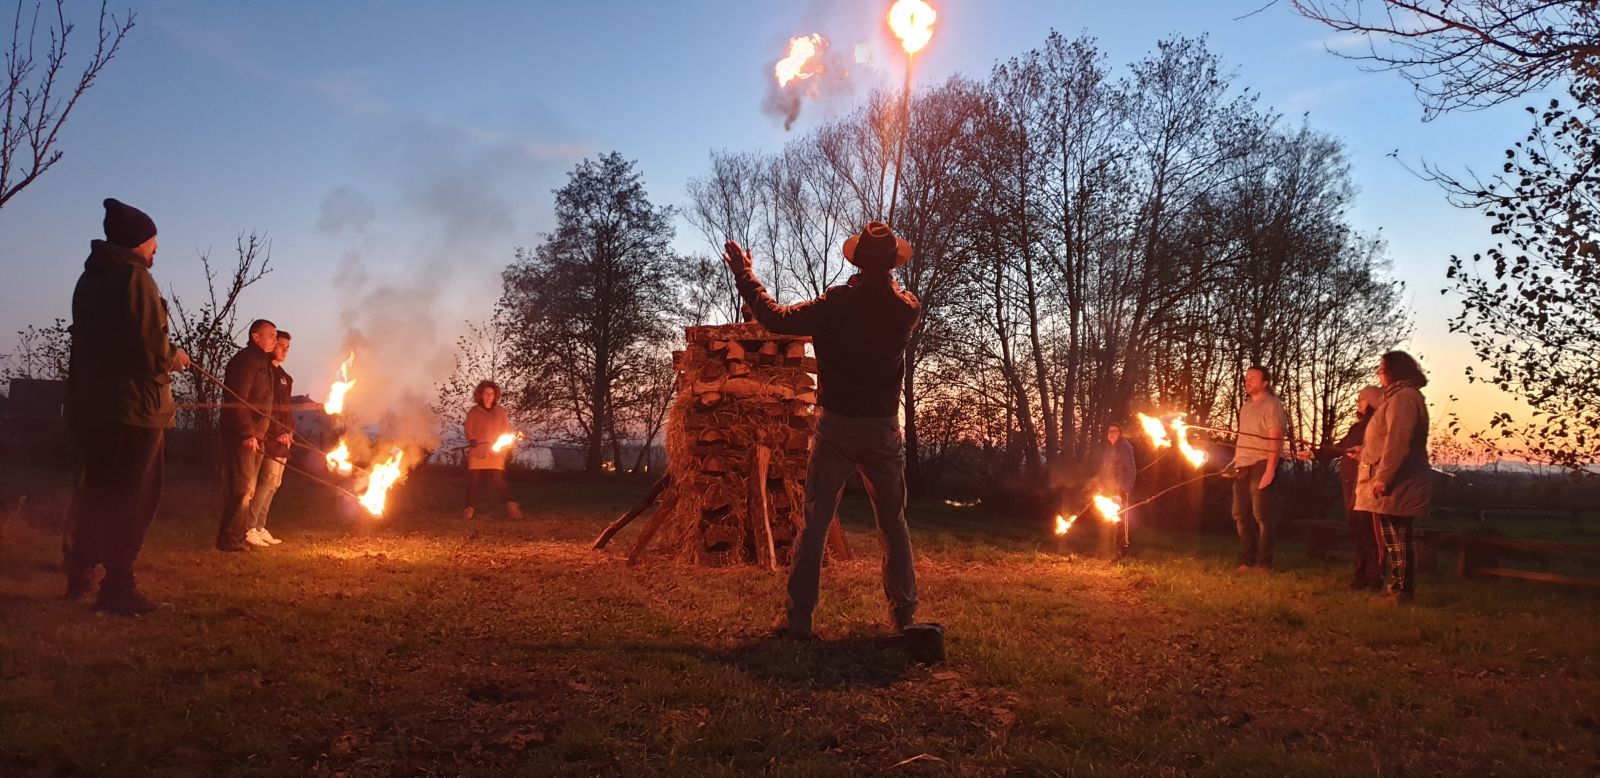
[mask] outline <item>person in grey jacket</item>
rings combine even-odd
[[[1121,506],[1127,506],[1136,482],[1137,470],[1132,444],[1123,434],[1122,426],[1114,422],[1107,426],[1106,445],[1101,452],[1096,485],[1097,493],[1116,498]],[[1129,546],[1129,525],[1131,517],[1125,510],[1112,527],[1116,541],[1116,558],[1126,556]]]
[[[1421,390],[1428,382],[1416,360],[1405,352],[1391,351],[1382,356],[1376,372],[1385,397],[1368,424],[1360,454],[1360,469],[1355,493],[1356,509],[1376,516],[1386,551],[1386,589],[1393,602],[1410,601],[1414,587],[1414,549],[1412,543],[1415,519],[1428,514],[1431,501],[1431,468],[1427,451],[1429,415]]]

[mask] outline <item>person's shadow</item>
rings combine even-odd
[[[770,636],[754,636],[726,650],[679,642],[632,642],[600,643],[589,641],[524,645],[521,650],[557,655],[575,652],[608,652],[631,656],[666,654],[725,664],[739,670],[754,679],[799,687],[838,689],[889,686],[905,678],[917,664],[898,636],[867,634],[853,634],[838,638],[801,642]]]

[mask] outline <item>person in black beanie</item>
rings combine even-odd
[[[115,199],[105,199],[104,240],[91,241],[91,252],[73,292],[67,411],[77,458],[77,477],[65,548],[68,599],[77,599],[86,594],[98,566],[106,570],[94,608],[116,614],[139,615],[157,608],[137,589],[132,568],[160,503],[164,461],[164,431],[174,425],[175,413],[169,373],[189,367],[189,354],[170,343],[166,306],[150,273],[157,247],[156,226],[148,215]]]

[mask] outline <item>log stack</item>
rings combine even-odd
[[[816,360],[808,354],[809,337],[774,334],[754,322],[686,328],[686,349],[673,353],[677,392],[666,423],[667,475],[652,494],[657,510],[628,556],[631,563],[653,544],[678,554],[699,565],[755,564],[774,569],[789,562],[791,550],[804,524],[803,497],[809,450],[816,422]],[[848,554],[836,522],[829,536],[834,555]]]

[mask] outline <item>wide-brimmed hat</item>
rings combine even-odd
[[[904,265],[912,258],[913,248],[910,243],[896,236],[887,224],[876,220],[866,224],[861,233],[846,239],[843,245],[843,254],[848,261],[863,269],[893,269]]]

